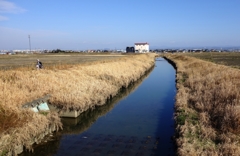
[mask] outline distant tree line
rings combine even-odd
[[[59,49],[55,49],[57,50],[52,50],[52,53],[61,53],[66,52],[66,51]]]
[[[78,51],[70,50],[66,50],[56,49],[51,51],[46,51],[44,52],[53,53],[67,53],[82,52],[90,52],[94,53],[105,52],[112,52],[108,50],[84,50]]]

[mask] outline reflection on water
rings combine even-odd
[[[64,124],[64,130],[55,134],[55,141],[49,141],[43,146],[37,147],[32,155],[53,155],[59,156],[62,155],[115,155],[175,155],[175,150],[173,140],[171,139],[174,133],[174,122],[173,118],[174,106],[174,98],[176,93],[175,82],[175,70],[169,63],[162,58],[158,58],[155,64],[155,68],[148,74],[140,80],[130,86],[126,89],[123,89],[121,93],[106,104],[93,110],[89,110],[82,114],[76,119],[65,118],[61,119]],[[26,152],[22,155],[30,155],[32,154]],[[50,146],[54,147],[51,150]]]

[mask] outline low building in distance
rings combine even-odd
[[[133,47],[130,46],[126,47],[126,52],[129,53],[144,53],[149,52],[149,43],[145,42],[140,43],[139,41],[139,43],[135,43],[135,46]]]

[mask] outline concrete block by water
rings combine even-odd
[[[38,112],[39,112],[37,107],[32,107],[31,110],[37,113]]]
[[[37,107],[39,111],[49,111],[50,110],[48,106],[47,102],[46,102],[39,104]]]

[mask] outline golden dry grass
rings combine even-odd
[[[128,85],[140,78],[149,69],[154,65],[155,54],[145,54],[141,55],[131,55],[108,61],[100,61],[88,64],[74,64],[76,65],[63,64],[49,67],[42,70],[33,70],[27,67],[22,67],[21,70],[3,70],[0,74],[0,112],[1,110],[0,119],[1,119],[0,140],[7,140],[0,143],[0,152],[6,150],[10,150],[17,145],[22,144],[30,149],[31,145],[28,141],[44,132],[51,124],[55,124],[56,128],[61,128],[60,119],[56,113],[50,113],[47,115],[33,113],[32,111],[21,109],[21,106],[26,103],[41,97],[47,94],[51,94],[50,102],[51,104],[63,109],[78,110],[83,111],[105,103],[107,99],[115,96],[122,87],[128,87]]]
[[[182,55],[167,55],[168,58],[176,63],[177,69],[177,84],[178,92],[176,96],[176,102],[175,106],[176,110],[175,118],[177,125],[176,129],[178,135],[176,139],[178,147],[178,155],[239,155],[240,151],[239,137],[240,127],[240,80],[240,70],[217,64]]]

